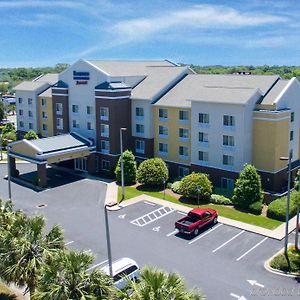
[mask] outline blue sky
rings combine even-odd
[[[300,65],[300,0],[216,0],[212,1],[180,0],[76,0],[0,0],[1,21],[1,30],[0,67],[37,66],[50,66],[59,63],[72,63],[81,58],[90,59],[167,59],[188,64],[209,65],[261,65],[265,64],[276,65]]]

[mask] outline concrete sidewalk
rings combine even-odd
[[[159,205],[166,206],[170,207],[176,210],[182,211],[187,213],[192,209],[186,206],[170,202],[162,199],[156,198],[146,195],[141,195],[131,199],[124,201],[120,204],[117,203],[118,187],[115,182],[111,182],[108,186],[106,197],[106,205],[111,206],[109,210],[117,210],[122,208],[136,203],[142,201],[147,201],[152,202]],[[273,230],[266,229],[261,227],[234,220],[219,216],[218,220],[222,223],[231,226],[244,230],[279,240],[282,240],[285,236],[285,222]],[[295,229],[296,223],[296,216],[289,221],[289,233]]]

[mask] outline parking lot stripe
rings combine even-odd
[[[186,213],[180,211],[176,211],[178,212],[176,213],[186,216]]]
[[[179,232],[177,229],[173,231],[166,235],[168,237],[175,234]]]
[[[153,206],[157,206],[155,205],[157,204],[153,203],[147,201],[144,201],[144,205],[145,204]]]
[[[213,231],[223,225],[221,222],[220,224],[219,224],[216,226],[215,226],[211,229],[205,233],[199,236],[188,243],[189,244],[191,244],[197,241]]]
[[[70,241],[66,243],[65,242],[65,246],[69,245],[73,243],[74,243],[74,241]]]
[[[266,237],[250,249],[247,251],[242,255],[240,257],[235,260],[238,261],[241,259],[257,247],[261,244],[266,240],[269,238],[267,237]]]
[[[86,249],[88,250],[85,250],[81,253],[88,253],[93,251],[90,249]]]
[[[227,241],[225,242],[221,245],[212,251],[214,253],[220,249],[224,246],[228,244],[230,242],[236,238],[240,235],[244,233],[246,231],[244,230],[240,232]]]
[[[92,266],[93,267],[88,268],[87,271],[89,271],[99,266],[108,262],[108,260],[104,260],[106,261],[103,261],[97,264]]]

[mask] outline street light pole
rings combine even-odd
[[[288,248],[288,234],[289,216],[290,197],[290,190],[291,172],[291,167],[292,151],[289,151],[289,155],[288,158],[284,157],[280,157],[280,160],[288,160],[288,188],[287,186],[288,191],[287,195],[286,212],[286,216],[285,233],[284,252],[287,258]]]
[[[122,198],[121,200],[123,201],[125,197],[124,179],[124,170],[123,153],[123,145],[122,132],[127,130],[127,128],[120,128],[120,150],[121,154],[120,159],[121,157],[121,180],[122,194]]]
[[[165,189],[166,179],[163,179],[164,191],[164,195],[163,199],[165,200]]]
[[[197,190],[197,195],[198,209],[200,205],[200,204],[199,200],[201,188],[198,187]]]
[[[4,159],[3,158],[2,153],[2,146],[3,142],[1,141],[3,141],[2,132],[0,132],[0,160]]]
[[[106,234],[107,248],[108,260],[109,270],[109,274],[112,278],[113,276],[112,267],[112,263],[111,246],[110,237],[109,226],[108,219],[107,206],[105,203],[104,207],[105,221]]]

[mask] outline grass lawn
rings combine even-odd
[[[289,268],[288,262],[284,254],[283,253],[278,255],[270,262],[270,266],[275,269],[287,272],[294,272],[300,274],[300,250],[296,250],[294,246],[290,246],[288,250],[288,257],[290,262],[290,266]]]
[[[0,284],[0,299],[3,300],[20,300],[22,299],[18,297],[12,292],[10,290],[7,286],[1,283]]]
[[[223,217],[250,224],[262,227],[268,229],[274,229],[283,223],[282,222],[268,218],[263,216],[259,216],[239,211],[231,207],[221,205],[209,204],[201,204],[200,207],[209,207],[217,210],[218,214]],[[164,199],[164,194],[160,191],[151,191],[139,190],[134,187],[126,186],[125,189],[125,200],[144,194],[157,198]],[[197,204],[184,203],[180,201],[171,195],[165,194],[165,200],[175,203],[187,206],[192,208],[197,206]],[[121,187],[119,187],[118,194],[118,200],[121,201]]]

